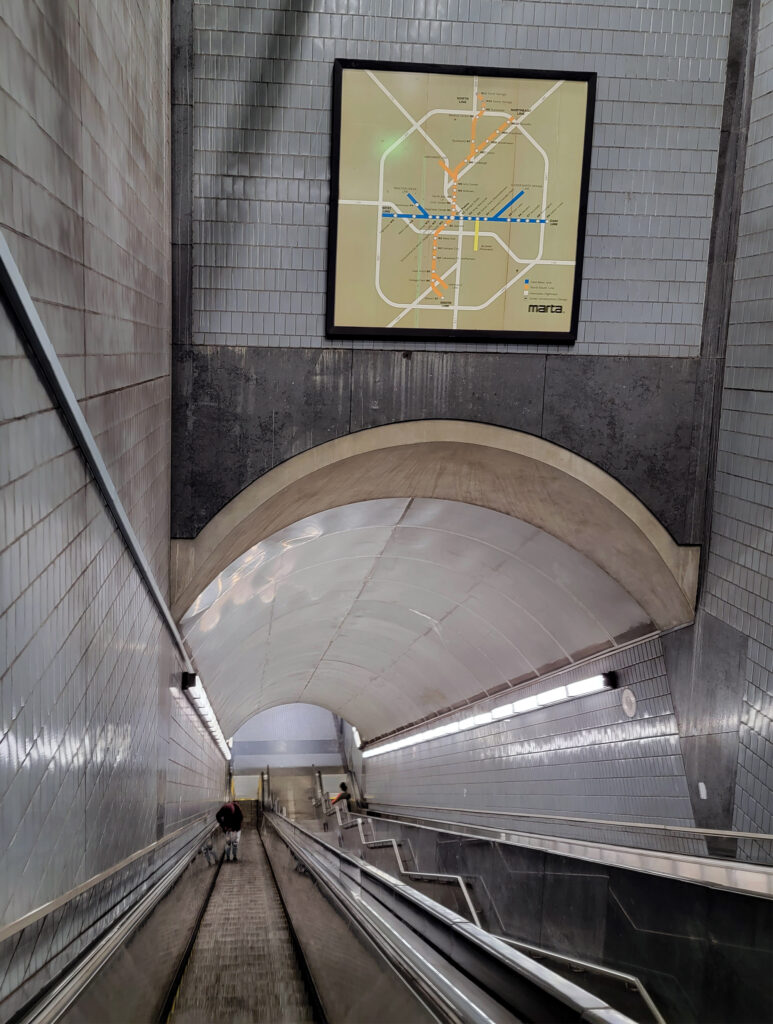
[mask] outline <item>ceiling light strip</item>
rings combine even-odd
[[[489,711],[451,722],[389,742],[365,749],[361,756],[367,758],[405,748],[434,739],[487,725],[493,722],[512,718],[538,709],[542,707],[571,700],[617,687],[616,673],[610,672],[567,684],[493,708]]]
[[[231,751],[227,743],[216,716],[198,675],[184,673],[182,689],[226,760],[231,760]]]

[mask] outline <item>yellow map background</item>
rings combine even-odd
[[[542,332],[570,330],[588,89],[587,82],[555,79],[460,75],[344,68],[342,76],[338,219],[334,324],[338,327]]]

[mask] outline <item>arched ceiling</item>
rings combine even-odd
[[[357,726],[365,740],[464,702],[654,632],[651,617],[623,586],[581,552],[543,530],[510,515],[466,503],[434,498],[385,498],[348,504],[311,515],[274,533],[232,561],[197,598],[182,618],[183,632],[226,736],[261,709],[297,701],[322,705]]]
[[[462,421],[433,420],[371,428],[314,447],[273,468],[231,500],[194,539],[172,542],[173,613],[179,619],[214,578],[256,543],[301,520],[334,507],[380,498],[434,498],[471,503],[532,524],[590,558],[634,597],[661,631],[691,622],[694,615],[699,549],[677,545],[657,520],[634,495],[598,467],[565,449],[531,435],[489,425]]]

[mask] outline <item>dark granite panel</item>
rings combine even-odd
[[[773,947],[773,902],[730,891],[553,854],[541,850],[424,829],[405,823],[371,820],[377,839],[393,836],[401,842],[402,855],[420,870],[459,874],[470,880],[472,894],[484,928],[496,934],[634,974],[642,980],[664,1017],[670,1021],[722,1021],[740,1024],[773,1019],[773,988],[767,968]],[[366,860],[396,876],[392,849],[367,850]],[[342,831],[343,846],[358,857],[363,851],[356,828]],[[572,978],[591,988],[591,974]],[[448,894],[440,893],[440,901],[448,905]],[[336,843],[334,828],[328,841]]]
[[[634,974],[642,980],[666,1021],[697,1022],[707,1019],[702,1015],[703,993],[706,984],[708,941],[706,933],[707,908],[710,889],[620,870],[610,869],[610,891],[606,911],[604,961],[608,966]]]
[[[351,353],[341,350],[239,348],[223,346],[174,346],[173,431],[172,442],[174,457],[172,536],[193,537],[234,496],[273,467],[295,455],[348,432],[350,396],[349,390]]]
[[[700,611],[693,626],[678,631],[662,638],[665,663],[680,733],[682,750],[695,821],[698,827],[728,829],[732,827],[741,707],[746,686],[746,665],[748,637],[705,611]],[[733,844],[714,841],[711,852],[716,855],[733,855]],[[700,788],[701,782],[705,787],[705,797]]]
[[[684,511],[691,484],[688,470],[695,359],[553,356],[477,353],[395,352],[196,346],[193,352],[183,345],[174,348],[173,447],[174,452],[172,536],[193,538],[230,499],[272,467],[313,446],[354,431],[401,421],[440,418],[485,422],[543,436],[598,464],[644,501],[678,540],[682,542]],[[176,319],[182,331],[184,315]]]
[[[685,542],[685,512],[693,487],[690,475],[690,452],[694,395],[698,361],[694,359],[631,357],[557,356],[547,356],[542,437],[566,447],[601,467],[633,492],[656,515],[678,543]]]
[[[604,949],[608,879],[606,869],[602,866],[562,857],[551,857],[545,861],[542,924],[539,946],[561,953],[572,953],[584,959],[601,961]]]
[[[686,774],[696,826],[701,828],[730,829],[732,825],[739,737],[737,732],[682,736],[681,742]],[[735,840],[727,840],[714,846],[711,851],[715,855],[734,855]]]
[[[748,639],[744,634],[702,610],[697,614],[695,625],[662,638],[664,657],[676,713],[682,735],[738,731],[742,703],[746,685],[746,664]]]
[[[489,930],[537,946],[540,940],[544,887],[546,854],[542,851],[503,845],[493,842],[461,840],[453,868],[458,873],[468,873],[476,879],[473,888],[480,905],[482,925]],[[444,870],[453,870],[446,859]]]
[[[540,433],[546,357],[538,355],[478,353],[357,351],[353,353],[352,376],[352,431],[402,421],[440,418],[484,422],[536,434]]]
[[[708,939],[705,1002],[705,1019],[720,1022],[738,1020],[752,1022],[770,1021],[773,1001],[773,979],[770,968],[773,963],[773,904],[769,900],[755,899],[739,894],[726,894],[714,890],[709,900],[707,922]]]

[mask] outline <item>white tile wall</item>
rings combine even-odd
[[[8,924],[215,805],[224,792],[224,761],[181,695],[170,689],[182,667],[175,647],[6,312],[0,304],[0,922]],[[169,0],[141,9],[129,0],[58,2],[12,0],[0,9],[0,224],[77,394],[162,590],[168,587],[170,442],[169,373],[170,321],[169,171]],[[0,945],[0,1018],[6,1019],[152,882],[153,872],[191,840],[187,834]]]
[[[336,57],[473,65],[595,71],[599,74],[579,334],[574,351],[585,354],[696,355],[699,347],[729,27],[730,0],[655,0],[645,5],[607,0],[515,3],[510,0],[348,0],[317,0],[290,10],[266,0],[247,5],[227,0],[194,0],[194,343],[215,345],[320,346],[323,342],[332,62]],[[506,346],[445,343],[421,343],[427,348],[506,350]],[[404,343],[349,341],[330,344],[362,348],[404,347]]]
[[[742,707],[734,827],[743,830],[773,832],[773,1],[762,0],[743,197],[731,311],[720,433],[710,561],[704,603],[707,610],[749,636],[745,691]]]
[[[63,893],[217,804],[224,792],[225,766],[222,757],[179,690],[169,688],[182,669],[178,653],[97,492],[37,377],[27,372],[29,360],[4,309],[0,306],[0,579],[0,919],[4,925]],[[60,967],[94,937],[93,927],[143,892],[154,858],[115,877],[113,881],[0,946],[0,1016],[5,1017],[5,999],[27,979],[30,987],[42,983],[55,960]],[[159,797],[163,803],[159,832]]]
[[[170,295],[169,0],[141,9],[129,0],[62,2],[11,0],[0,9],[0,138],[0,225],[105,457],[126,509],[163,592],[168,590],[169,457],[171,299]]]
[[[365,760],[365,791],[375,801],[494,811],[498,810],[694,826],[678,733],[659,641],[651,641],[562,674],[554,680],[517,688],[519,697],[616,668],[621,688],[558,704],[507,720]],[[563,824],[556,828],[557,833],[602,841],[609,836],[596,830],[574,830]],[[621,708],[621,689],[629,687],[637,698],[636,715],[630,720]],[[658,845],[651,837],[637,836],[634,845]],[[502,696],[491,705],[505,702]],[[537,831],[551,831],[541,825]],[[488,819],[476,816],[484,824]]]

